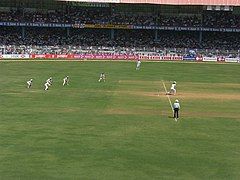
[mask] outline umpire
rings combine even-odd
[[[174,105],[173,103],[174,114],[174,118],[176,122],[179,117],[180,104],[178,100],[176,98]]]

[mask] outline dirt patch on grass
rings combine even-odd
[[[118,83],[123,84],[139,84],[143,85],[150,84],[157,84],[161,85],[162,83],[162,81],[150,81],[136,80],[119,80]]]
[[[152,109],[142,110],[130,110],[126,109],[108,108],[104,113],[104,114],[113,115],[142,115],[149,116],[151,115],[163,117],[172,118],[172,114],[171,110],[156,110]],[[228,118],[239,119],[240,117],[239,113],[234,113],[236,114],[230,113],[212,112],[190,112],[186,110],[187,111],[180,111],[180,117],[183,118],[191,117],[202,118]]]
[[[240,100],[240,94],[226,94],[220,93],[222,94],[218,93],[197,93],[188,92],[184,93],[180,93],[176,95],[178,98],[185,99],[209,99],[222,100],[226,101],[224,100]]]
[[[85,110],[78,107],[54,107],[48,108],[50,107],[34,107],[33,109],[32,107],[30,111],[36,113],[36,112],[39,113],[75,113],[84,111]]]
[[[183,117],[194,117],[199,118],[203,117],[207,118],[211,117],[216,118],[216,117],[227,118],[239,119],[240,118],[240,114],[238,113],[229,113],[213,112],[206,112],[208,111],[202,112],[193,112],[183,111],[185,112],[180,112],[180,116]]]
[[[23,93],[19,92],[4,92],[6,93],[2,93],[0,94],[9,95],[18,95]]]
[[[148,97],[152,97],[157,98],[155,97],[161,98],[165,98],[165,93],[162,91],[150,91],[152,92],[146,91],[142,91],[126,90],[111,90],[113,91],[106,90],[108,91],[104,90],[98,90],[96,91],[92,91],[94,92],[98,92],[111,94],[118,95],[122,95],[126,94],[125,95],[133,96],[137,96],[144,97],[142,96]]]
[[[197,86],[202,87],[210,87],[214,86],[214,88],[225,88],[223,87],[234,88],[239,87],[240,89],[240,84],[236,83],[208,83],[194,82],[195,83],[191,82],[182,82],[181,84],[185,86],[190,86],[188,87],[194,86],[199,87]]]
[[[57,111],[61,112],[66,113],[79,112],[83,110],[79,108],[70,107],[72,108],[58,108]]]
[[[112,114],[119,115],[166,115],[166,112],[164,111],[153,109],[138,109],[140,110],[132,109],[133,110],[125,109],[109,108],[110,109],[105,109],[107,110],[103,113],[106,114],[110,114],[114,115]]]
[[[172,112],[168,102],[167,97],[164,92],[160,92],[158,97],[158,92],[137,91],[131,90],[116,90],[118,91],[113,91],[111,92],[120,97],[123,95],[130,96],[138,96],[143,98],[153,98],[157,100],[155,101],[161,100],[159,101],[163,100],[166,101],[166,107],[157,109],[149,107],[148,109],[143,107],[143,108],[134,107],[134,109],[121,108],[115,107],[117,108],[111,107],[110,107],[103,112],[104,114],[119,115],[143,115],[148,116],[152,115],[165,117],[170,117],[172,116]],[[187,99],[192,100],[198,99],[201,100],[208,99],[210,100],[221,101],[240,100],[240,94],[214,93],[201,93],[186,92],[182,93],[178,93],[178,94],[174,96],[174,95],[170,96],[171,100],[177,98],[181,100]],[[238,119],[240,118],[240,114],[238,113],[216,112],[212,112],[207,110],[202,112],[193,112],[193,110],[189,111],[186,109],[180,111],[181,117],[211,118],[221,118],[219,117],[225,118],[229,118]]]
[[[178,93],[175,95],[170,95],[170,98],[189,99],[207,99],[224,100],[240,100],[240,94],[236,94],[218,93],[209,93],[195,92],[197,93],[189,92],[180,92],[182,93]],[[152,92],[144,91],[125,90],[114,90],[112,91],[101,91],[104,92],[111,93],[116,95],[120,95],[124,94],[133,96],[146,97],[161,98],[167,98],[166,95],[166,93],[162,91],[159,92],[155,91],[156,92],[150,91]]]
[[[121,115],[134,114],[132,115],[136,114],[134,115],[138,114],[138,113],[127,110],[119,109],[110,108],[106,110],[104,114],[112,114]]]
[[[157,93],[159,92],[153,92],[139,91],[117,91],[117,93],[122,93],[131,95],[136,96],[141,96],[152,97],[156,98],[157,97],[161,98],[165,98],[165,94],[162,92]]]

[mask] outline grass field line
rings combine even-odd
[[[165,90],[166,95],[170,104],[170,105],[172,112],[174,112],[171,100],[168,94],[167,95],[167,91],[164,81],[162,79],[162,83]]]

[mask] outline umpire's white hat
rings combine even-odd
[[[177,99],[174,101],[178,103],[180,101]]]

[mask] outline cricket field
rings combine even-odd
[[[135,70],[136,63],[132,62],[66,61],[40,61],[36,60],[27,62],[15,61],[0,62],[0,180],[36,180],[55,179],[70,180],[74,179],[93,180],[128,180],[179,179],[183,180],[204,179],[221,179],[234,180],[240,179],[240,64],[197,63],[169,62],[142,62],[140,71]],[[173,120],[171,105],[177,98],[181,103],[180,118],[177,122]],[[172,81],[177,81],[177,95],[166,97],[164,86],[169,90]],[[53,84],[48,91],[44,91],[44,83],[49,77],[53,77]],[[106,82],[97,82],[101,71],[106,73]],[[62,86],[62,79],[67,75],[71,78],[68,86]],[[28,90],[26,81],[33,78],[33,86]]]

